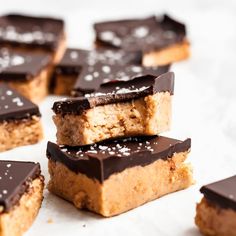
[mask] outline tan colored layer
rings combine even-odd
[[[186,59],[190,56],[190,46],[188,41],[187,40],[182,43],[176,44],[167,48],[157,51],[149,52],[151,53],[146,53],[143,58],[143,65],[146,66],[159,66],[173,63],[174,62],[175,62]]]
[[[43,198],[43,190],[44,186],[43,179],[41,176],[33,181],[29,189],[21,198],[19,204],[16,205],[13,209],[6,213],[1,213],[1,210],[0,213],[0,236],[21,236],[32,224],[36,217],[41,206],[41,205]]]
[[[52,66],[48,66],[48,67],[42,70],[39,75],[34,78],[33,78],[28,81],[12,81],[8,82],[8,85],[15,89],[24,96],[30,100],[35,103],[38,103],[44,99],[48,94],[48,90],[50,81]]]
[[[183,163],[187,156],[187,152],[183,152],[174,155],[173,158],[166,160],[158,160],[153,163],[143,167],[139,166],[128,168],[119,173],[111,175],[110,177],[101,184],[99,181],[89,178],[83,174],[77,174],[71,171],[63,164],[49,160],[49,171],[51,179],[48,185],[49,190],[59,196],[73,203],[78,209],[85,208],[107,217],[113,216],[125,212],[141,205],[149,201],[153,200],[169,193],[184,189],[193,184],[192,171],[190,165]]]
[[[16,147],[25,145],[34,144],[40,141],[43,137],[43,132],[41,122],[39,117],[33,116],[32,118],[28,119],[19,120],[19,121],[0,122],[0,152],[8,150]]]
[[[53,56],[53,63],[56,64],[60,61],[64,54],[66,49],[67,42],[66,38],[66,34],[64,33],[62,38],[59,43],[59,45],[56,51]]]
[[[210,203],[207,199],[203,197],[203,198],[199,204],[197,204],[197,213],[195,218],[195,222],[196,224],[199,228],[202,233],[207,236],[236,236],[236,211],[229,209],[220,208],[220,207]]]
[[[66,75],[60,74],[62,75],[56,75],[55,81],[54,94],[59,95],[71,95],[71,92],[76,81],[78,76],[76,75]]]
[[[53,118],[55,124],[57,128],[57,140],[58,144],[61,144],[73,146],[90,144],[107,139],[112,138],[141,135],[155,135],[165,131],[169,130],[171,117],[171,96],[169,92],[163,92],[126,102],[105,105],[99,106],[84,111],[82,115],[73,115],[69,114],[64,116],[60,115],[55,115]]]

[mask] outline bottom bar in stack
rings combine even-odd
[[[87,146],[77,147],[59,146],[53,143],[49,142],[47,148],[47,156],[49,160],[49,171],[51,178],[48,187],[51,192],[73,203],[77,208],[81,209],[85,208],[102,215],[108,217],[120,214],[169,193],[184,189],[188,187],[193,183],[191,166],[185,162],[191,146],[191,140],[189,139],[182,141],[160,136],[151,136],[147,137],[140,137],[121,139],[103,142]]]

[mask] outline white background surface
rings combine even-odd
[[[123,0],[115,1],[107,0],[93,1],[89,0],[85,1],[73,0],[62,1],[58,0],[24,1],[0,0],[0,13],[6,13],[10,11],[61,16],[66,20],[69,46],[92,48],[93,32],[91,26],[94,21],[121,17],[144,16],[166,12],[187,24],[191,45],[192,57],[187,61],[175,64],[172,68],[176,75],[176,82],[173,113],[173,121],[172,130],[168,135],[177,138],[192,137],[192,151],[189,159],[193,165],[196,184],[188,189],[169,195],[126,213],[116,217],[106,219],[91,213],[79,211],[67,202],[52,195],[45,189],[45,198],[42,208],[36,221],[26,235],[30,236],[53,235],[126,235],[193,236],[199,235],[198,231],[194,224],[195,205],[201,198],[199,191],[201,185],[236,174],[236,78],[235,72],[236,62],[236,1],[208,0],[165,1],[149,0]],[[6,159],[36,161],[40,162],[43,174],[48,182],[47,161],[45,154],[47,140],[55,141],[55,129],[51,119],[52,113],[50,109],[55,98],[49,96],[40,106],[43,117],[45,140],[39,144],[20,148],[0,154],[0,159]]]

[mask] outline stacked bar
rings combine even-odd
[[[77,147],[59,146],[49,141],[47,149],[47,156],[49,159],[49,171],[51,178],[48,187],[50,191],[71,202],[79,209],[85,208],[107,217],[113,216],[129,210],[169,193],[189,187],[192,183],[192,175],[190,166],[184,163],[190,150],[191,143],[189,139],[181,141],[164,137],[148,136],[114,140],[87,146]]]
[[[148,75],[136,78],[126,81],[109,82],[100,87],[95,93],[87,94],[87,97],[80,97],[63,101],[55,102],[53,106],[53,110],[56,115],[52,118],[57,127],[57,144],[75,146],[92,144],[107,139],[140,135],[155,135],[165,131],[169,130],[171,117],[171,98],[173,94],[174,84],[174,74],[169,72],[159,76],[159,77]]]
[[[112,77],[117,78],[117,67],[108,66],[110,72],[101,73],[104,65],[97,64],[94,66],[99,74],[97,78],[93,78],[96,83],[84,83],[84,87],[89,88],[83,90],[84,96],[77,97],[55,102],[53,106],[54,115],[53,119],[57,129],[57,144],[49,142],[47,148],[47,156],[49,160],[49,172],[51,177],[48,187],[51,192],[71,202],[79,209],[85,208],[107,217],[117,215],[172,192],[187,188],[193,183],[191,165],[184,163],[191,148],[191,139],[182,141],[156,135],[169,129],[171,117],[171,100],[174,90],[174,73],[169,72],[155,76],[150,68],[142,68],[142,72],[149,70],[150,74],[134,75],[130,66],[123,67],[125,80],[119,79],[113,80]],[[89,74],[81,72],[85,78]]]
[[[97,50],[91,51],[71,49],[67,50],[63,58],[56,68],[54,78],[55,94],[70,94],[74,97],[55,102],[52,108],[55,114],[53,120],[57,129],[57,144],[49,142],[47,148],[47,156],[49,160],[49,172],[51,177],[48,187],[51,192],[71,202],[79,209],[85,208],[107,217],[120,214],[169,193],[187,188],[193,183],[191,165],[184,163],[191,148],[191,139],[182,141],[157,135],[170,129],[172,99],[174,92],[174,73],[168,72],[171,62],[187,58],[189,54],[189,47],[184,26],[167,16],[162,19],[152,17],[145,19],[126,20],[114,22],[102,22],[95,25]]]

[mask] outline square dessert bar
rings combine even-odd
[[[4,82],[8,84],[30,100],[37,103],[43,99],[48,93],[48,89],[50,81],[51,73],[51,57],[45,54],[19,53],[9,49],[5,48],[0,48],[0,83]]]
[[[110,21],[97,23],[93,26],[96,32],[96,43],[97,47],[114,48],[130,51],[137,51],[142,50],[143,54],[143,65],[148,66],[152,66],[169,64],[173,62],[185,59],[189,57],[189,43],[187,39],[185,25],[179,22],[178,22],[166,15],[158,17],[153,16],[142,19],[128,19],[116,21]]]
[[[193,183],[191,166],[184,162],[190,150],[191,140],[181,141],[165,137],[149,136],[114,140],[95,144],[90,146],[77,147],[59,146],[53,143],[49,142],[47,148],[47,156],[49,160],[49,171],[51,178],[48,187],[51,192],[73,203],[77,208],[82,209],[84,208],[102,215],[108,217],[120,214],[155,199],[172,192],[187,188]]]
[[[42,203],[43,197],[44,179],[42,175],[41,176],[40,166],[38,163],[28,162],[4,161],[0,161],[0,236],[20,236],[31,226],[37,215]]]
[[[157,67],[144,67],[140,65],[129,65],[125,66],[117,65],[111,65],[98,63],[92,66],[83,67],[83,68],[74,86],[71,94],[74,96],[81,96],[94,92],[99,91],[103,85],[110,82],[127,81],[137,77],[141,77],[145,75],[151,75],[158,76],[165,73],[169,71],[170,65],[161,66]]]
[[[174,74],[169,72],[158,76],[148,76],[138,77],[128,81],[112,81],[107,83],[102,86],[95,93],[87,94],[87,97],[79,97],[55,102],[53,106],[53,110],[55,114],[53,118],[55,124],[57,128],[57,141],[59,145],[67,145],[74,146],[92,144],[106,139],[142,135],[156,135],[169,129],[171,117],[171,100],[174,88]]]
[[[38,52],[49,53],[52,57],[54,63],[58,62],[61,58],[65,50],[66,41],[65,36],[64,24],[63,20],[54,18],[33,16],[27,15],[12,14],[8,14],[0,17],[0,47],[6,47],[23,52]]]
[[[70,95],[73,87],[83,67],[88,67],[88,66],[92,68],[96,63],[101,63],[109,65],[117,65],[124,66],[128,64],[136,64],[141,65],[142,61],[142,57],[141,52],[126,52],[122,50],[117,50],[99,49],[90,51],[90,50],[75,49],[69,48],[71,49],[67,49],[63,57],[60,62],[56,65],[54,75],[54,93],[58,95]]]
[[[37,143],[42,139],[43,134],[42,127],[40,119],[41,115],[38,106],[34,104],[27,99],[20,95],[20,94],[3,83],[0,83],[0,145],[0,152],[20,146]]]
[[[195,219],[197,225],[202,233],[207,236],[213,235],[226,236],[236,236],[236,175],[231,177],[208,185],[204,186],[200,189],[204,196],[201,201],[197,206],[197,213]]]

